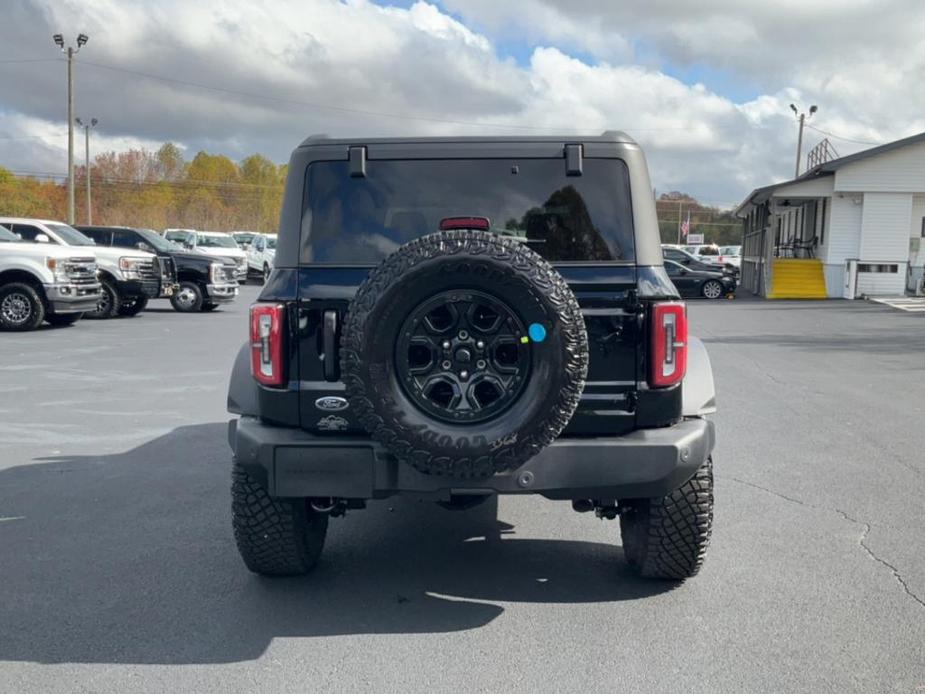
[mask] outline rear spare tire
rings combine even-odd
[[[475,478],[517,468],[553,441],[567,425],[579,402],[587,374],[588,348],[584,319],[572,291],[552,266],[518,240],[478,231],[453,231],[427,235],[400,248],[371,272],[351,303],[341,337],[341,369],[351,407],[366,430],[399,459],[428,474]]]

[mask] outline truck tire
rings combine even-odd
[[[200,312],[204,298],[203,291],[198,283],[191,281],[181,281],[177,290],[170,298],[171,304],[176,311],[190,313]]]
[[[43,321],[45,317],[45,309],[43,301],[37,290],[28,284],[20,282],[11,282],[0,287],[0,328],[9,331],[28,331],[37,328]]]
[[[51,325],[57,327],[64,327],[72,325],[82,318],[83,313],[79,313],[56,314],[47,314],[44,319]]]
[[[629,507],[619,518],[625,556],[631,567],[642,577],[683,580],[697,574],[703,562],[711,533],[714,507],[712,459],[708,458],[689,481],[665,497],[633,500],[623,503]]]
[[[125,317],[133,317],[146,308],[149,300],[147,296],[141,296],[125,302],[118,308],[118,315]]]
[[[262,273],[261,284],[265,284],[269,279],[271,272],[269,265],[265,263],[263,267]]]
[[[323,548],[328,524],[328,516],[310,510],[306,499],[272,498],[261,485],[250,476],[242,466],[235,461],[232,474],[232,525],[237,548],[247,568],[255,573],[270,576],[287,576],[305,574],[315,566]]]
[[[399,459],[428,474],[462,477],[484,477],[519,467],[553,441],[567,425],[579,403],[587,375],[588,345],[584,320],[573,292],[555,269],[518,239],[477,231],[449,231],[424,236],[398,249],[369,274],[350,304],[341,337],[341,369],[351,409],[365,429]]]
[[[101,281],[101,296],[96,309],[85,314],[87,318],[102,319],[114,318],[117,314],[122,302],[121,296],[115,286],[109,279],[103,278]]]

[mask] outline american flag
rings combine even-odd
[[[690,214],[688,211],[688,215],[686,220],[682,222],[680,229],[683,237],[687,237],[690,229]]]

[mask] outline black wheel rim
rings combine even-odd
[[[443,292],[418,305],[405,319],[398,337],[395,356],[397,376],[406,394],[417,407],[441,421],[456,423],[477,423],[498,415],[517,400],[529,377],[531,362],[530,350],[521,340],[527,333],[520,318],[505,302],[484,292],[465,290],[453,290]]]
[[[112,303],[112,297],[109,290],[104,286],[97,304],[96,313],[99,315],[106,315],[111,311]]]
[[[7,324],[18,326],[26,324],[30,319],[33,313],[32,304],[28,296],[19,292],[13,292],[4,296],[2,303],[0,303],[0,313]]]

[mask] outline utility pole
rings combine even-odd
[[[797,115],[799,124],[797,149],[796,154],[796,161],[794,178],[799,177],[803,135],[805,120],[811,117],[819,108],[815,105],[811,105],[808,116],[804,113],[799,111],[795,105],[791,103],[790,107],[794,114]]]
[[[98,120],[92,117],[88,123],[84,123],[79,117],[74,121],[85,129],[85,152],[86,186],[86,207],[87,225],[92,225],[91,187],[89,147],[89,132],[91,128],[97,126]]]
[[[67,109],[68,131],[68,195],[67,222],[71,225],[75,223],[75,197],[74,174],[74,135],[73,128],[74,120],[73,67],[73,58],[83,45],[87,43],[89,37],[83,33],[78,34],[76,42],[78,47],[66,46],[62,34],[57,33],[52,36],[55,43],[67,57]]]
[[[677,244],[681,246],[681,238],[682,216],[682,204],[683,204],[681,200],[679,200],[679,215],[677,231]]]

